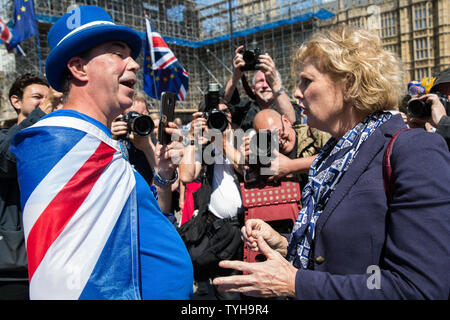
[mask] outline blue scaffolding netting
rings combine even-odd
[[[316,18],[320,20],[327,20],[333,18],[335,14],[323,8],[316,12],[309,12],[289,18],[279,20],[254,27],[237,31],[233,33],[233,38],[243,37],[263,31],[273,29],[284,26],[306,21],[313,18]],[[163,39],[168,43],[193,48],[199,48],[208,45],[215,44],[230,40],[232,37],[230,33],[227,34],[199,41],[192,41],[169,36],[162,35]],[[36,17],[38,21],[52,24],[56,22],[59,17],[49,16],[50,15],[37,14]],[[145,38],[145,32],[139,32],[142,38]]]

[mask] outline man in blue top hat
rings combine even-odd
[[[95,6],[82,6],[76,8],[59,19],[50,30],[48,40],[51,50],[46,62],[46,73],[49,83],[55,90],[63,92],[63,108],[43,118],[33,126],[22,131],[14,137],[11,150],[16,156],[28,260],[31,299],[189,299],[192,293],[192,266],[188,252],[175,229],[162,213],[152,190],[140,174],[135,171],[128,161],[125,147],[111,137],[110,126],[114,118],[131,106],[138,67],[135,60],[140,52],[142,41],[137,32],[125,26],[116,25],[104,10]],[[170,158],[177,152],[174,148],[178,142],[173,142],[167,146],[158,145],[155,152],[156,168],[154,175],[163,192],[176,180],[176,169]],[[175,124],[166,133],[174,133]]]

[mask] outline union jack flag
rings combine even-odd
[[[18,177],[21,193],[21,203],[23,210],[23,221],[27,253],[31,299],[141,299],[140,288],[137,223],[136,182],[132,168],[122,155],[119,143],[111,138],[90,120],[75,116],[68,110],[61,110],[50,114],[34,125],[21,131],[14,136],[10,150],[16,155]]]
[[[0,40],[1,40],[7,44],[9,43],[12,37],[12,35],[9,30],[9,29],[2,19],[0,19]]]
[[[159,33],[153,31],[149,21],[146,17],[146,39],[143,74],[144,82],[144,91],[153,98],[160,100],[162,92],[172,92],[177,94],[177,99],[181,101],[185,101],[188,88],[188,83],[189,77],[187,72],[181,65],[173,53],[167,45]]]

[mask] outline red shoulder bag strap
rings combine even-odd
[[[394,143],[400,133],[404,131],[411,129],[409,128],[404,128],[395,133],[389,142],[383,157],[383,176],[384,186],[388,202],[391,202],[395,189],[395,185],[393,180],[392,177],[392,170],[391,163],[390,159]]]

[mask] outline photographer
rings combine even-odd
[[[233,73],[231,78],[226,85],[225,90],[224,99],[234,105],[239,109],[243,108],[244,117],[240,126],[245,131],[252,127],[253,119],[257,112],[264,109],[271,108],[275,109],[282,114],[286,115],[287,119],[292,123],[296,123],[296,116],[293,107],[282,83],[280,75],[276,68],[272,59],[267,53],[259,55],[259,50],[251,51],[250,55],[254,61],[248,61],[247,54],[242,44],[235,51],[235,56],[233,60]],[[254,75],[251,90],[254,96],[254,100],[250,101],[245,99],[240,99],[236,87],[243,76],[245,70],[253,70],[257,71]],[[248,63],[252,64],[249,69]]]
[[[424,117],[420,116],[414,117],[410,120],[415,123],[424,124],[428,122],[435,128],[437,133],[444,137],[448,145],[450,146],[450,102],[449,104],[450,96],[450,68],[447,68],[438,75],[429,93],[412,100],[408,103],[411,111],[411,102],[418,100],[424,102],[423,107],[429,109]]]
[[[207,280],[218,275],[227,275],[236,274],[236,272],[220,269],[217,264],[219,260],[218,256],[226,252],[235,259],[242,260],[242,243],[239,230],[242,225],[242,217],[243,209],[239,186],[239,181],[241,180],[239,167],[240,155],[233,145],[231,129],[237,127],[232,121],[232,115],[227,105],[221,100],[217,105],[201,104],[198,112],[194,113],[189,134],[190,143],[186,143],[184,155],[179,168],[180,180],[187,184],[200,177],[201,187],[194,194],[194,207],[198,211],[197,215],[181,226],[180,231],[193,260],[194,274],[197,281]],[[214,234],[204,247],[197,248],[186,241],[186,235],[197,222],[204,235],[209,231]],[[217,111],[223,112],[226,116],[226,127],[223,132],[211,127],[211,112],[217,113]],[[217,299],[221,300],[240,299],[240,294],[220,292],[213,288]],[[196,237],[199,229],[194,229]]]
[[[142,175],[150,186],[153,182],[154,157],[152,156],[147,158],[144,150],[150,147],[153,156],[153,154],[155,147],[151,140],[149,141],[148,136],[140,136],[132,131],[128,133],[127,121],[125,121],[124,116],[133,111],[139,113],[139,114],[148,116],[148,111],[146,105],[145,99],[142,94],[136,93],[134,97],[132,106],[125,110],[123,114],[118,116],[111,124],[111,132],[114,139],[119,140],[120,138],[124,138],[124,144],[126,145],[130,162],[141,175]],[[153,131],[154,125],[152,122],[151,127],[151,131]]]
[[[257,113],[254,119],[253,125],[256,131],[266,130],[270,131],[278,136],[279,150],[274,150],[274,159],[271,161],[270,168],[273,175],[268,178],[268,181],[277,180],[290,174],[299,174],[301,188],[307,183],[309,168],[319,152],[331,136],[327,133],[310,127],[305,124],[300,124],[292,126],[286,115],[281,115],[276,111],[272,109],[266,109]],[[250,150],[250,141],[247,137],[244,144],[245,148],[244,154],[248,157]]]
[[[117,140],[122,139],[123,143],[127,149],[129,161],[133,166],[144,178],[150,186],[153,185],[153,171],[156,166],[156,162],[155,158],[156,148],[151,136],[154,128],[154,122],[149,116],[144,94],[139,92],[134,95],[132,106],[114,120],[111,125],[111,131],[113,138]],[[158,197],[158,203],[162,211],[171,222],[175,223],[176,219],[172,212],[172,201],[173,191],[177,189],[179,181],[178,178],[169,188],[163,189],[156,185]],[[135,122],[140,121],[138,128]],[[137,130],[140,134],[136,133]],[[133,126],[136,128],[131,128]]]

